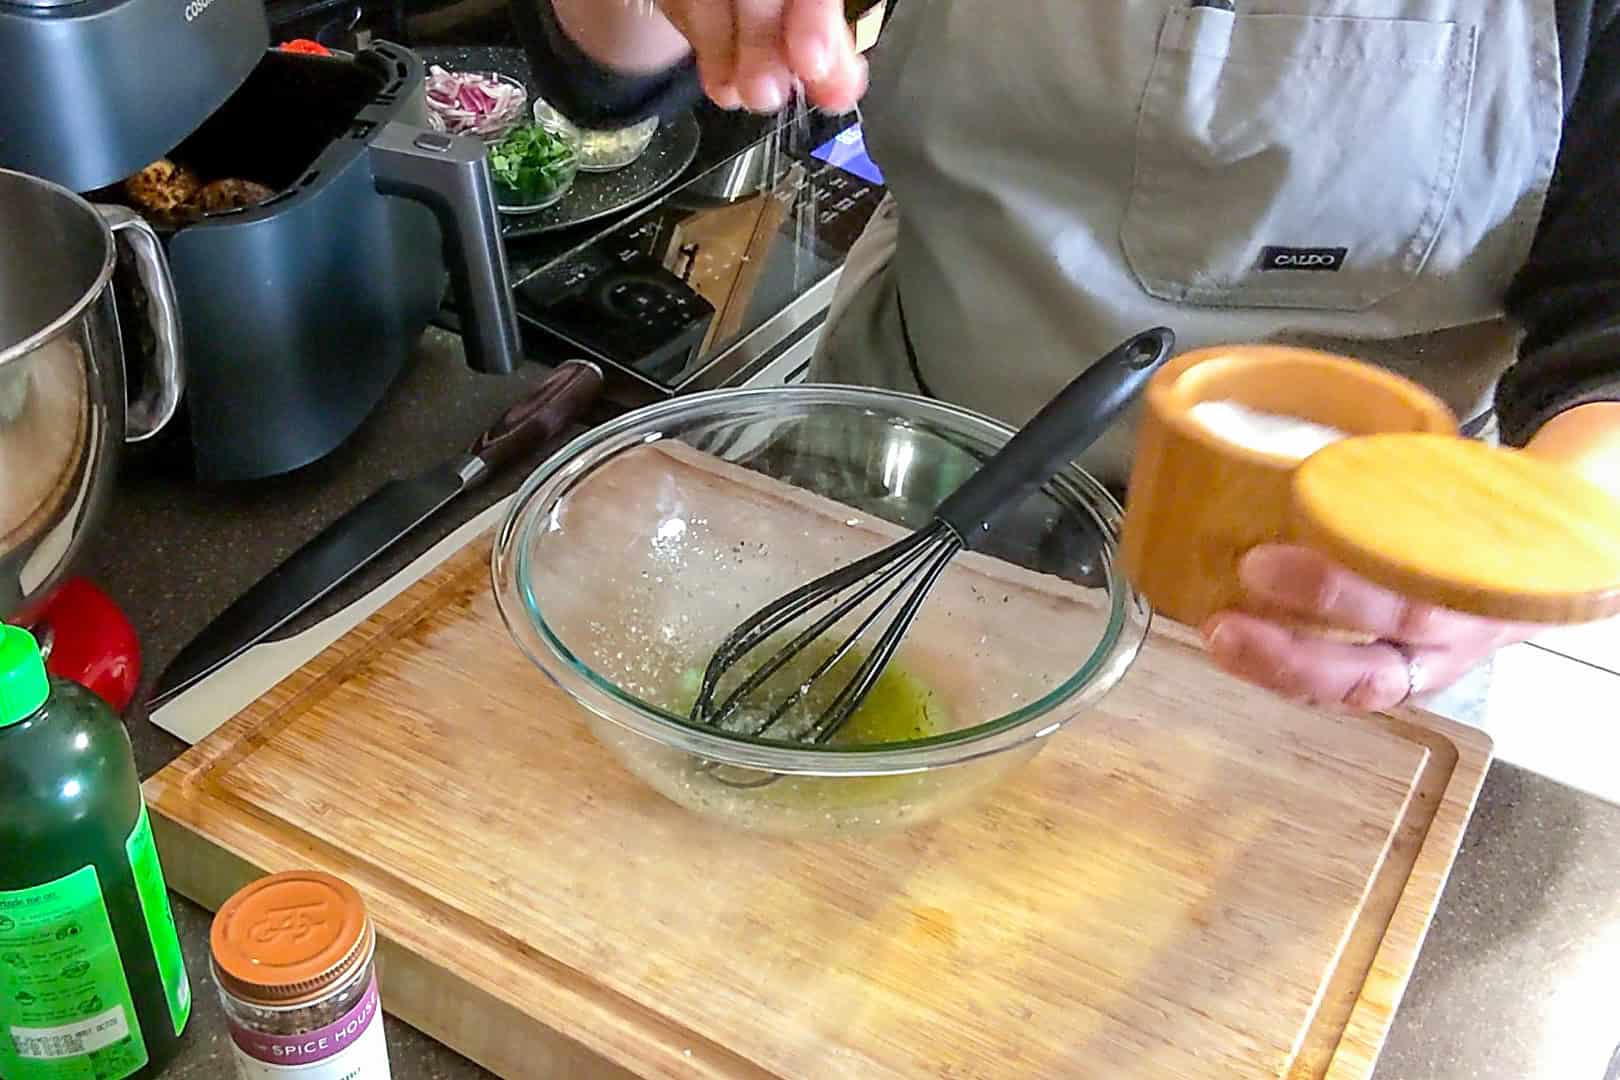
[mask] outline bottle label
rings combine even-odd
[[[95,868],[87,865],[72,874],[26,890],[0,891],[0,1076],[8,1080],[123,1080],[147,1064],[147,1053]]]
[[[300,1034],[274,1035],[252,1030],[233,1018],[228,1020],[238,1075],[243,1080],[387,1080],[390,1074],[376,978],[374,974],[360,1000],[333,1022],[318,1029]]]
[[[147,810],[143,802],[137,823],[126,843],[126,851],[165,995],[174,1034],[181,1035],[189,1017],[191,1006],[191,992],[184,965],[171,906],[154,843]]]

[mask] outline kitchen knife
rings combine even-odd
[[[240,597],[186,645],[160,678],[149,704],[152,709],[192,686],[299,615],[458,496],[482,483],[502,465],[558,436],[594,402],[603,384],[602,370],[586,360],[571,360],[559,366],[533,393],[509,409],[460,456],[409,478],[390,482],[316,536]]]

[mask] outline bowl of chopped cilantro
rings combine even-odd
[[[534,122],[519,125],[490,147],[488,159],[498,207],[502,213],[518,214],[535,212],[555,204],[568,192],[578,171],[580,158],[578,133],[558,125]]]

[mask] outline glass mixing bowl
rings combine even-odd
[[[1000,522],[975,552],[958,554],[939,579],[891,665],[890,702],[906,712],[899,736],[885,723],[883,740],[816,745],[720,731],[687,718],[702,670],[727,631],[772,598],[928,523],[936,506],[1012,435],[1011,428],[951,405],[891,392],[847,387],[799,386],[704,393],[639,409],[577,438],[540,467],[522,487],[497,536],[492,569],[499,608],[513,638],[541,671],[584,707],[592,733],[633,773],[682,807],[737,826],[780,834],[820,834],[908,826],[964,804],[1028,761],[1063,724],[1083,714],[1124,675],[1146,635],[1150,613],[1115,565],[1121,510],[1100,484],[1072,465]]]

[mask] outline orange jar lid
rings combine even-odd
[[[367,961],[373,948],[373,935],[361,896],[349,884],[329,874],[313,870],[278,873],[259,879],[237,892],[217,911],[209,936],[215,969],[223,988],[240,999],[265,1004],[295,1004],[314,999]]]

